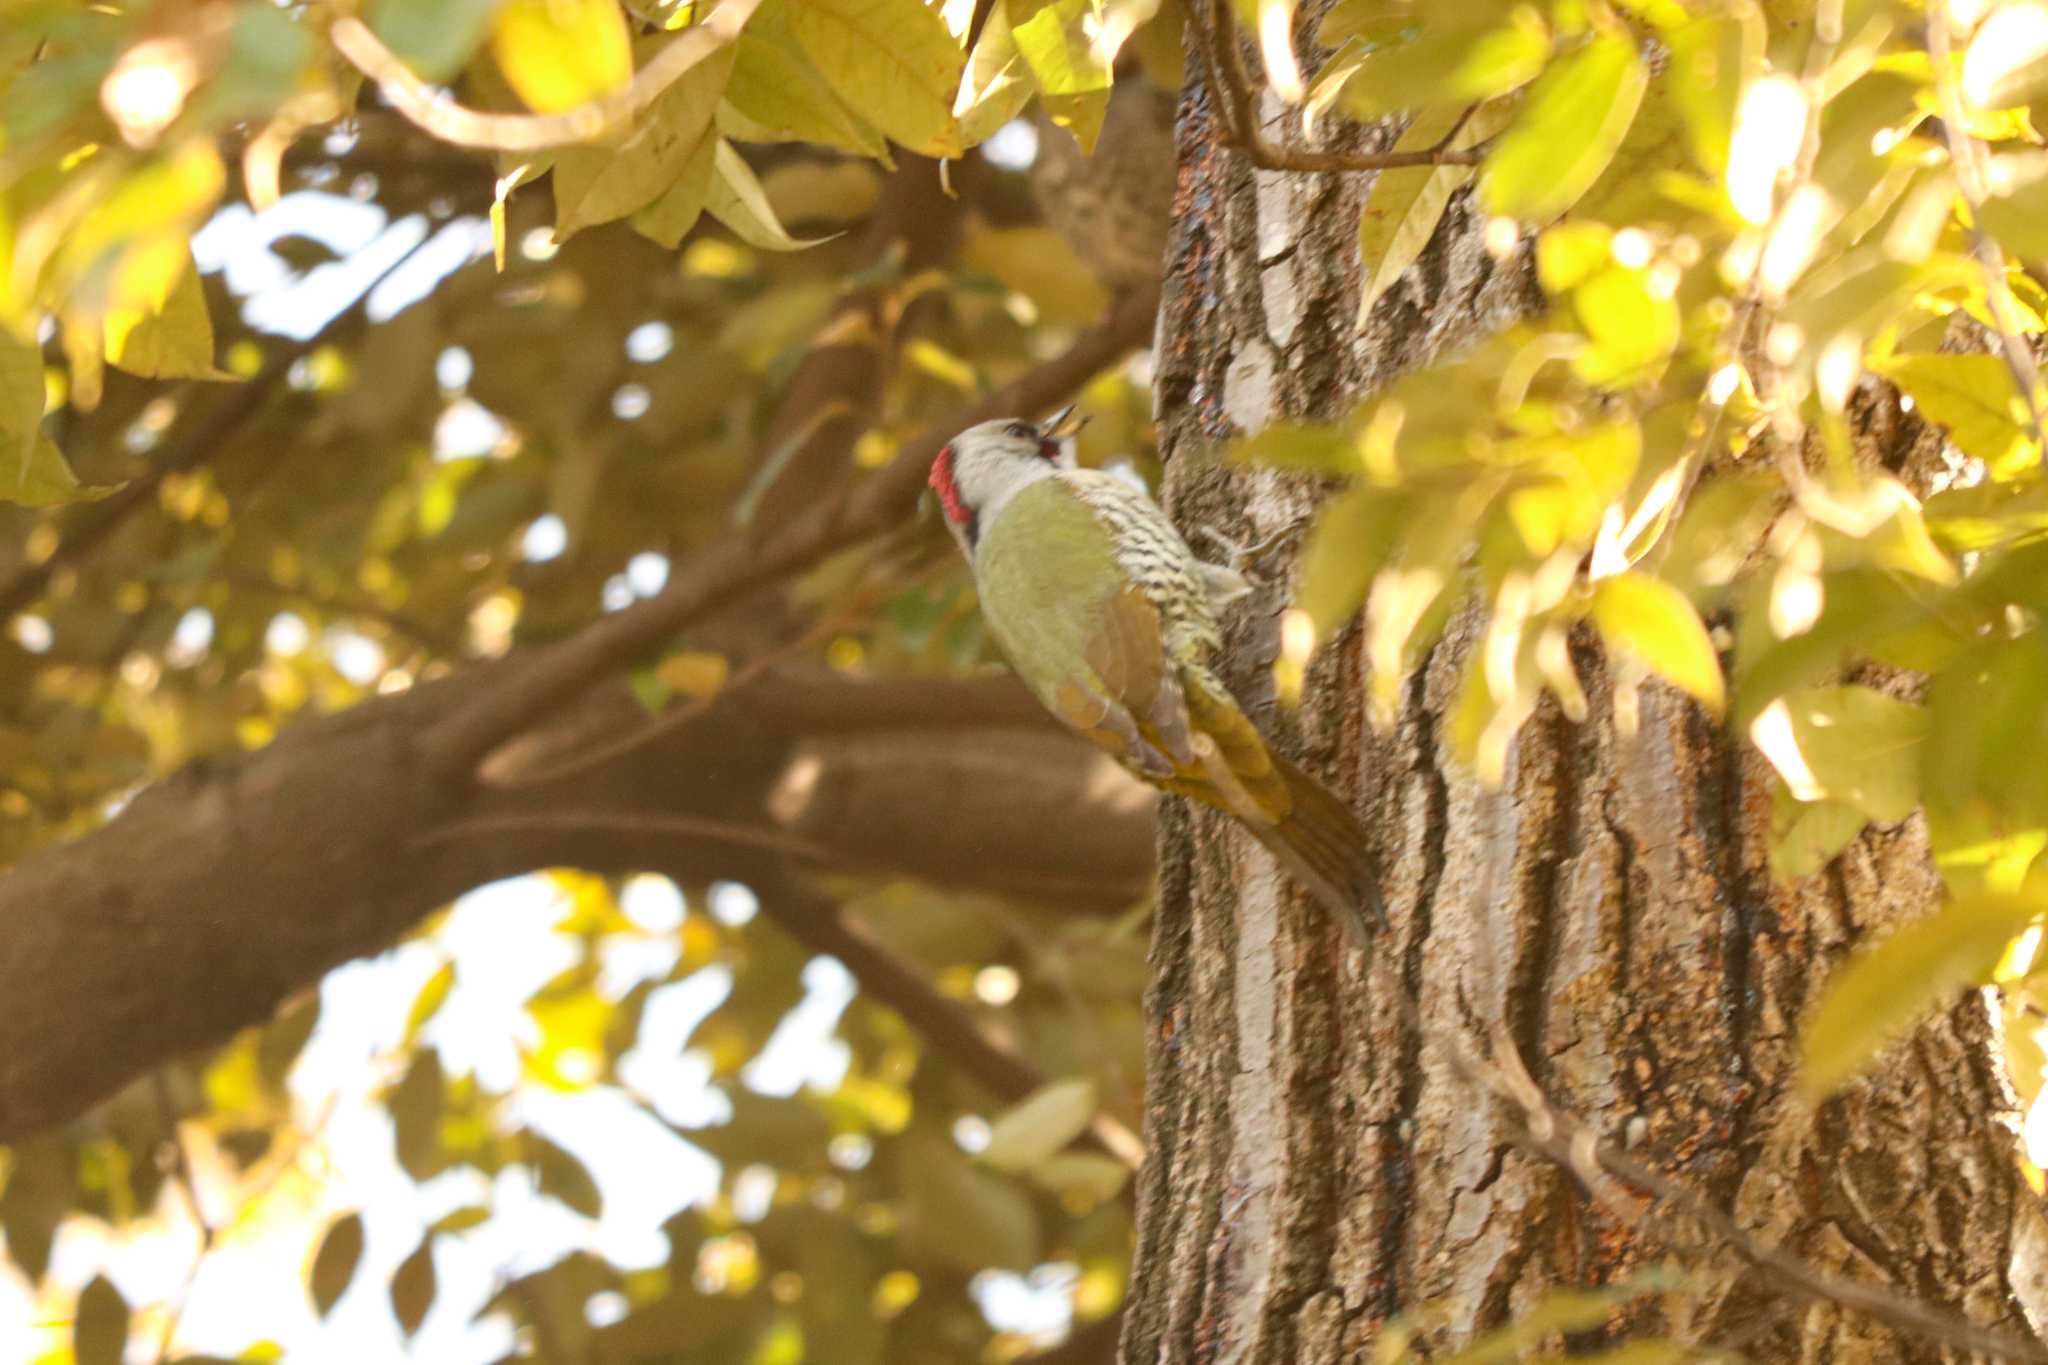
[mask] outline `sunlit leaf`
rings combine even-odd
[[[232,375],[216,367],[214,360],[214,333],[197,267],[188,262],[167,297],[151,301],[130,298],[121,307],[109,309],[104,320],[106,357],[109,363],[134,375],[155,378],[233,379]]]
[[[324,1316],[331,1311],[352,1280],[364,1247],[364,1230],[360,1213],[348,1213],[331,1224],[322,1238],[308,1275],[308,1284],[319,1313]]]
[[[837,96],[802,51],[790,29],[787,10],[781,0],[771,0],[757,9],[737,41],[735,58],[725,95],[731,110],[746,121],[746,130],[724,127],[727,135],[748,141],[803,140],[877,158],[887,153],[887,141],[851,106]]]
[[[493,54],[504,77],[530,108],[542,113],[571,109],[622,89],[632,80],[633,60],[631,36],[618,0],[507,0],[498,13],[491,39]]]
[[[1552,63],[1531,88],[1513,125],[1502,135],[1480,176],[1479,195],[1488,212],[1531,221],[1545,221],[1567,210],[1598,179],[1626,135],[1647,88],[1648,74],[1634,40],[1615,31],[1593,37],[1580,49]]]
[[[396,1154],[403,1169],[416,1181],[428,1180],[446,1168],[449,1160],[441,1137],[445,1095],[445,1078],[437,1049],[425,1048],[417,1051],[400,1084],[387,1095],[386,1105],[394,1124]]]
[[[1800,878],[1820,871],[1868,825],[1869,817],[1849,804],[1833,800],[1801,801],[1781,783],[1774,787],[1771,840],[1771,863],[1774,874],[1782,878]]]
[[[1998,895],[1978,895],[1954,901],[1934,914],[1901,927],[1862,950],[1830,978],[1822,996],[1802,1023],[1800,1088],[1812,1099],[1824,1098],[1849,1082],[1888,1044],[1965,986],[1985,980],[2010,940],[2042,911],[2034,900]]]
[[[1084,153],[1093,154],[1108,105],[1116,50],[1096,41],[1104,20],[1102,0],[1049,0],[1024,15],[1023,9],[1010,15],[1012,39],[1031,72],[1049,118],[1075,135]]]
[[[720,137],[715,144],[713,174],[705,199],[705,209],[749,245],[772,251],[795,251],[818,243],[795,239],[783,228],[751,168],[730,143]]]
[[[553,175],[558,240],[584,228],[624,217],[657,201],[684,180],[703,146],[715,140],[714,116],[734,61],[734,47],[728,43],[697,62],[642,113],[633,132],[618,146],[567,148],[556,154]]]
[[[1991,354],[1904,354],[1871,366],[1911,396],[1922,415],[1947,428],[1950,438],[1966,454],[1985,461],[1995,477],[2006,477],[2038,463],[2041,456],[2029,429],[2027,409],[2004,360]]]
[[[1609,647],[1634,655],[1649,668],[1719,713],[1725,703],[1725,686],[1716,649],[1691,601],[1669,583],[1640,573],[1629,572],[1602,579],[1595,586],[1592,615]]]
[[[1847,804],[1872,820],[1890,824],[1904,819],[1918,807],[1920,750],[1931,723],[1925,707],[1891,698],[1869,687],[1851,685],[1803,690],[1785,695],[1771,708],[1773,745],[1763,746],[1796,796],[1809,801],[1828,799]],[[1789,742],[1794,750],[1780,754],[1772,750]]]
[[[938,11],[919,0],[804,0],[789,9],[790,27],[800,45],[835,93],[861,112],[883,133],[912,151],[935,156],[958,156],[964,149],[952,109],[966,60]]]

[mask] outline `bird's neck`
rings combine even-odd
[[[1007,460],[985,471],[979,481],[981,497],[977,510],[976,529],[982,535],[986,534],[1017,494],[1027,487],[1058,475],[1059,468],[1043,461]]]

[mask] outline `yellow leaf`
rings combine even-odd
[[[1986,980],[2006,946],[2041,911],[2036,900],[1987,893],[1955,901],[1933,915],[1906,925],[1864,950],[1833,976],[1802,1028],[1801,1088],[1809,1099],[1821,1100],[1851,1080],[1887,1044],[1910,1029],[1921,1017],[1967,985]]]
[[[631,35],[617,0],[510,0],[499,13],[491,36],[492,51],[506,80],[532,110],[543,113],[560,112],[595,100],[629,85],[634,71]]]
[[[964,150],[953,108],[966,60],[939,11],[920,0],[804,0],[789,10],[790,27],[803,50],[839,97],[866,117],[882,132],[911,151],[933,156],[958,156]]]
[[[1633,571],[1602,579],[1595,586],[1592,615],[1608,647],[1633,655],[1651,670],[1694,696],[1718,715],[1725,705],[1725,685],[1717,652],[1692,603],[1676,588],[1661,580]]]
[[[154,301],[130,299],[108,309],[104,322],[106,357],[111,364],[130,373],[149,378],[187,378],[228,381],[237,377],[214,365],[214,334],[199,274],[186,249],[182,267],[167,295]]]
[[[992,1125],[989,1142],[978,1157],[985,1164],[1000,1170],[1024,1171],[1051,1158],[1083,1132],[1095,1113],[1097,1100],[1094,1082],[1080,1076],[1047,1084],[997,1118]]]
[[[1489,157],[1480,182],[1480,200],[1488,212],[1530,221],[1547,221],[1564,212],[1598,180],[1630,128],[1647,87],[1648,73],[1633,39],[1616,31],[1598,35],[1576,51],[1554,62],[1529,91],[1520,114]]]

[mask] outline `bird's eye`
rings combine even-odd
[[[1038,431],[1027,423],[1016,422],[1009,425],[1007,429],[1007,434],[1022,439],[1034,441],[1038,439]]]

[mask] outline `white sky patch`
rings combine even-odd
[[[710,884],[707,894],[707,904],[711,916],[720,923],[729,927],[738,927],[752,920],[758,912],[759,906],[758,898],[751,888],[737,882],[721,881]]]
[[[631,421],[645,415],[651,405],[651,394],[645,385],[637,383],[626,383],[613,392],[611,407],[614,415],[622,420]]]
[[[624,345],[627,358],[638,363],[653,363],[665,358],[672,350],[674,339],[673,329],[667,324],[656,320],[640,324],[627,335]]]
[[[1073,1293],[1079,1279],[1079,1267],[1071,1262],[1050,1262],[1036,1267],[1025,1275],[999,1270],[982,1271],[971,1279],[969,1289],[991,1327],[1047,1344],[1060,1340],[1071,1327]]]
[[[1016,172],[1028,170],[1034,163],[1039,149],[1039,137],[1037,128],[1029,119],[1020,118],[1011,120],[982,143],[980,150],[984,158],[1000,169]]]
[[[386,668],[387,660],[382,646],[367,636],[346,627],[327,630],[323,641],[331,663],[338,673],[355,685],[367,687],[373,684]]]
[[[265,632],[265,646],[268,651],[281,657],[296,657],[305,651],[311,640],[310,628],[304,619],[294,612],[279,612],[269,623]]]
[[[843,1013],[858,992],[852,974],[834,958],[821,956],[812,958],[803,969],[802,980],[808,992],[805,998],[779,1021],[768,1041],[741,1071],[741,1079],[754,1093],[779,1098],[792,1097],[807,1083],[828,1091],[837,1087],[851,1061],[848,1048],[832,1036]]]
[[[650,933],[669,933],[679,928],[687,915],[687,903],[681,888],[670,878],[655,874],[639,874],[627,879],[618,890],[618,901],[621,911],[639,927]]]
[[[164,653],[165,661],[173,667],[189,667],[200,661],[210,647],[214,636],[214,619],[210,611],[201,607],[194,607],[187,610],[177,622]]]
[[[636,554],[626,564],[625,575],[628,583],[635,593],[642,597],[651,597],[661,592],[669,577],[670,561],[665,554],[649,551]]]
[[[472,399],[461,398],[447,405],[436,422],[433,433],[434,458],[439,461],[493,456],[505,448],[511,436],[510,429],[497,415]]]
[[[443,279],[470,262],[491,251],[492,234],[485,219],[467,215],[447,223],[399,268],[375,287],[366,303],[366,314],[371,322],[385,321],[429,295]],[[419,221],[416,216],[401,220],[397,228]]]
[[[568,542],[568,530],[563,518],[553,513],[547,513],[531,522],[522,536],[521,555],[527,562],[544,562],[556,558],[566,550]]]
[[[717,1160],[685,1141],[618,1089],[607,1085],[569,1094],[534,1086],[521,1090],[517,1111],[533,1128],[584,1161],[601,1194],[600,1216],[594,1230],[594,1245],[607,1260],[627,1268],[665,1263],[670,1250],[660,1224],[683,1206],[708,1201],[717,1191],[722,1168]]]
[[[682,1129],[700,1128],[729,1120],[732,1112],[728,1099],[710,1085],[712,1066],[709,1057],[688,1048],[688,1040],[705,1019],[731,996],[733,975],[723,964],[713,964],[678,982],[652,990],[645,1003],[635,1046],[620,1057],[615,1068],[618,1077],[667,1121]]]
[[[10,632],[15,640],[23,649],[35,654],[45,653],[54,645],[54,631],[49,621],[44,617],[29,613],[23,613],[14,618],[10,626]]]
[[[461,346],[450,346],[441,351],[436,359],[435,370],[437,383],[445,390],[461,390],[467,386],[474,374],[474,362],[470,352]]]

